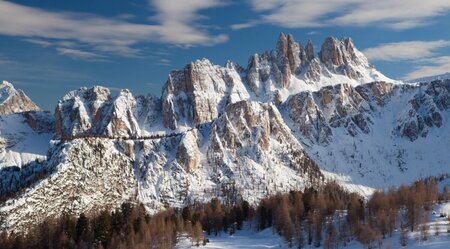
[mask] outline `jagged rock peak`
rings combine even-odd
[[[307,60],[310,61],[313,59],[314,59],[314,51],[313,44],[311,40],[308,40],[305,50]]]
[[[242,82],[240,74],[241,69],[233,63],[229,63],[224,67],[214,65],[206,58],[189,63],[183,70],[176,70],[171,72],[167,81],[163,88],[162,100],[162,109],[164,126],[173,129],[185,126],[189,127],[204,123],[209,122],[218,117],[222,110],[227,104],[249,98],[249,94]]]
[[[274,52],[273,58],[281,74],[279,79],[283,88],[289,87],[291,75],[296,73],[302,63],[301,59],[305,56],[300,55],[304,54],[304,50],[302,46],[295,42],[293,36],[289,34],[286,36],[285,34],[281,33],[278,40],[276,48]]]
[[[55,110],[55,131],[57,137],[67,137],[93,135],[121,136],[139,135],[139,128],[136,118],[136,100],[128,89],[120,90],[119,96],[113,97],[110,90],[107,87],[95,86],[90,88],[83,87],[77,90],[69,92],[58,103]]]
[[[328,66],[335,65],[333,66],[338,66],[352,64],[358,66],[358,65],[369,66],[368,63],[367,58],[355,48],[353,41],[349,38],[344,38],[340,40],[336,38],[332,37],[327,37],[323,43],[320,51],[319,56],[322,62]]]
[[[16,90],[12,84],[7,81],[3,81],[0,85],[0,115],[10,114],[15,113],[19,113],[31,111],[38,111],[41,109],[21,90]]]

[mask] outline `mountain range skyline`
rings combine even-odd
[[[450,4],[444,1],[434,1],[427,3],[398,1],[384,1],[372,5],[364,1],[345,1],[341,3],[328,2],[313,4],[306,1],[249,1],[245,2],[229,1],[223,3],[219,1],[188,1],[177,6],[176,1],[141,1],[114,3],[99,1],[88,5],[73,1],[59,3],[52,1],[0,1],[0,44],[3,48],[0,52],[0,73],[2,80],[7,80],[24,90],[42,109],[53,110],[56,102],[68,91],[82,86],[101,85],[115,90],[127,88],[138,94],[147,93],[159,95],[169,73],[197,59],[208,58],[215,64],[224,65],[228,59],[245,66],[250,56],[271,47],[280,32],[291,33],[304,45],[311,39],[316,52],[326,36],[350,37],[368,58],[370,63],[389,77],[395,79],[408,79],[440,74],[450,71],[449,46],[449,30],[440,28],[444,23],[448,23]],[[401,13],[383,10],[397,6],[407,6],[408,10]],[[353,3],[351,8],[344,10],[343,6],[349,2]],[[301,9],[310,9],[307,14]]]

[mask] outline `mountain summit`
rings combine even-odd
[[[31,111],[37,111],[41,109],[21,90],[16,90],[12,84],[4,80],[0,85],[0,115],[24,112]]]
[[[278,104],[285,101],[289,96],[304,91],[316,91],[325,86],[345,83],[354,86],[374,81],[395,82],[382,74],[369,64],[367,58],[356,49],[350,38],[340,40],[331,37],[326,39],[319,54],[314,54],[312,41],[308,42],[306,48],[294,41],[293,35],[280,34],[275,50],[250,56],[247,68],[243,68],[229,61],[224,67],[214,65],[207,59],[198,60],[190,63],[184,69],[172,71],[163,89],[162,104],[164,119],[164,126],[173,129],[205,123],[217,118],[227,104],[243,100],[254,100]]]

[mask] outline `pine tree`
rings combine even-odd
[[[95,224],[94,227],[95,238],[101,243],[104,248],[106,248],[110,239],[111,239],[112,234],[111,217],[109,213],[109,211],[105,210],[106,211],[102,211]]]
[[[78,242],[82,239],[85,239],[85,236],[88,231],[88,227],[89,221],[85,214],[83,213],[81,213],[77,221],[76,227],[75,238],[76,242]]]

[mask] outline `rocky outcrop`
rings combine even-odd
[[[12,231],[24,230],[32,225],[41,222],[46,218],[58,216],[64,213],[78,214],[82,212],[88,213],[97,211],[99,207],[112,209],[118,207],[122,201],[132,199],[137,183],[133,175],[133,168],[131,160],[120,153],[112,142],[99,139],[80,139],[52,148],[52,157],[46,164],[46,168],[52,173],[19,197],[19,201],[8,203],[0,207],[0,214],[8,214],[5,221],[8,227]]]
[[[117,96],[112,96],[109,89],[97,86],[90,88],[81,88],[78,90],[70,92],[59,101],[55,110],[55,128],[56,136],[66,138],[70,137],[91,136],[100,135],[113,137],[140,136],[140,125],[137,120],[149,123],[155,114],[151,112],[143,112],[141,108],[147,108],[156,106],[151,96],[147,98],[142,96],[138,97],[138,101],[134,98],[130,91],[126,90],[121,90]]]
[[[105,129],[103,133],[109,136],[138,136],[140,133],[140,128],[137,119],[137,115],[136,100],[133,96],[130,91],[126,90],[122,90],[119,94],[114,100],[109,109],[107,115],[104,119],[107,123]]]
[[[308,40],[308,42],[305,49],[306,60],[309,61],[310,61],[315,57],[314,52],[314,50],[313,45],[311,40]]]
[[[199,147],[197,142],[198,138],[197,132],[195,129],[184,134],[183,138],[181,140],[180,144],[177,149],[176,158],[179,164],[183,166],[187,172],[191,172],[195,170],[198,166],[201,158],[201,154],[198,147]]]
[[[355,48],[353,41],[349,38],[338,40],[333,37],[328,37],[323,44],[320,51],[319,55],[321,62],[325,65],[327,69],[334,73],[338,74],[342,74],[346,76],[351,79],[358,79],[363,77],[363,73],[360,69],[367,69],[371,68],[366,57]]]
[[[232,63],[228,63],[225,67],[213,66],[210,61],[206,59],[202,59],[191,63],[181,70],[171,72],[167,81],[163,88],[162,101],[162,107],[164,126],[173,129],[184,126],[193,126],[209,122],[215,119],[227,104],[250,98],[247,91],[242,82],[236,65]]]
[[[275,106],[271,104],[265,104],[254,102],[243,101],[227,106],[223,115],[216,120],[213,125],[210,137],[210,143],[207,154],[208,162],[212,165],[223,165],[227,171],[234,173],[241,170],[244,165],[257,165],[267,171],[280,167],[290,168],[298,172],[298,175],[307,179],[309,175],[314,175],[314,179],[320,178],[320,174],[316,165],[304,154],[301,146],[292,134],[284,122],[280,114]]]
[[[294,122],[296,126],[302,134],[304,136],[308,138],[318,142],[322,144],[328,143],[330,141],[332,133],[327,121],[327,120],[319,106],[315,102],[313,94],[310,92],[304,92],[293,96],[289,99],[285,105],[289,112],[289,116]],[[331,102],[331,96],[325,95],[322,101],[325,105]]]
[[[291,80],[292,75],[295,75],[300,70],[300,66],[305,62],[301,61],[306,59],[306,55],[303,47],[294,41],[293,35],[286,35],[282,33],[279,37],[275,51],[273,52],[272,59],[275,62],[273,71],[277,82],[279,82],[282,88],[287,88],[290,86]]]
[[[316,92],[303,92],[293,96],[284,104],[284,108],[288,110],[288,114],[301,134],[312,141],[321,144],[327,144],[332,140],[334,128],[345,128],[350,136],[355,136],[359,133],[369,133],[372,120],[372,111],[378,106],[383,106],[388,100],[394,85],[382,82],[353,87],[347,84],[332,86],[327,86]]]
[[[0,86],[0,115],[3,115],[15,113],[21,113],[31,111],[38,111],[41,109],[21,90],[16,90],[12,84],[4,80]]]
[[[104,121],[105,115],[110,108],[111,100],[111,94],[109,89],[102,87],[96,86],[91,88],[80,88],[79,90],[71,91],[60,100],[57,105],[55,111],[55,131],[57,136],[72,136],[89,133],[95,134],[99,133],[99,127]]]
[[[333,85],[340,83],[345,83],[356,86],[362,83],[368,83],[374,81],[392,81],[374,69],[369,63],[366,57],[356,49],[351,39],[347,38],[341,40],[331,37],[327,38],[323,44],[320,52],[315,56],[312,42],[308,41],[305,48],[300,44],[295,42],[293,36],[281,34],[277,42],[276,48],[271,52],[265,52],[260,55],[255,54],[250,57],[246,72],[245,79],[251,90],[259,97],[264,96],[264,101],[268,100],[276,103],[280,98],[283,102],[286,98],[286,94],[279,96],[280,92],[286,92],[287,88],[293,94],[297,93],[301,90],[319,90],[322,86]]]
[[[250,88],[258,97],[265,95],[267,90],[264,84],[270,78],[271,74],[271,67],[270,56],[268,52],[266,52],[261,55],[255,54],[250,57],[247,69],[246,81]]]
[[[428,84],[422,84],[418,86],[419,90],[408,102],[408,109],[404,110],[403,113],[398,120],[398,124],[397,131],[403,136],[408,138],[413,141],[420,137],[426,137],[431,127],[441,127],[443,122],[443,115],[440,113],[450,109],[450,80],[437,80],[439,81],[434,81]]]

